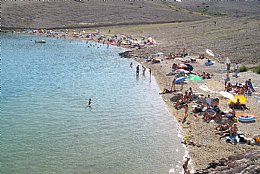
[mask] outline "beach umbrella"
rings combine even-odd
[[[231,100],[235,100],[235,99],[234,95],[228,92],[222,91],[218,93],[222,95],[222,96]]]
[[[202,79],[203,78],[197,75],[192,75],[188,76],[189,81],[190,80],[197,81],[201,81]]]
[[[214,57],[215,56],[212,50],[208,49],[206,49],[206,53],[211,56]]]
[[[187,68],[187,65],[183,64],[177,64],[177,67],[182,69]]]
[[[231,62],[229,58],[228,57],[226,58],[224,63],[227,64],[231,64]]]
[[[186,77],[180,77],[175,80],[176,85],[177,83],[181,83],[181,82],[185,81]]]
[[[212,91],[212,90],[207,87],[209,86],[204,85],[200,85],[199,88],[204,91],[213,93],[215,91]]]
[[[244,95],[237,95],[233,97],[236,99],[234,100],[229,100],[229,103],[234,102],[232,103],[236,103],[238,100],[239,98],[239,102],[242,104],[246,104],[248,100]]]
[[[184,59],[180,57],[177,57],[173,60],[184,61]]]
[[[189,71],[182,69],[178,69],[173,72],[177,73],[181,73],[181,72],[185,73],[189,73]]]
[[[189,64],[184,64],[188,67],[186,69],[190,70],[188,71],[193,71],[193,66]]]

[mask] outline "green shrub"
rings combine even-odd
[[[258,74],[260,74],[260,66],[257,66],[253,71]]]
[[[239,69],[240,72],[244,72],[248,71],[248,68],[245,66],[241,66]]]

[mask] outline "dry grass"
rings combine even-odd
[[[130,23],[134,24],[138,23],[180,21],[187,21],[203,19],[204,17],[190,13],[186,10],[176,10],[174,6],[169,6],[161,1],[140,1],[118,0],[85,0],[81,3],[73,0],[63,0],[35,1],[31,0],[19,1],[13,1],[10,0],[2,2],[2,26],[10,27],[29,28],[37,28],[41,27],[48,28],[82,26],[87,26],[90,24],[111,24]]]

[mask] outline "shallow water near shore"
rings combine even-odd
[[[30,35],[21,35],[1,34],[1,62],[2,66],[1,87],[1,115],[0,119],[1,133],[1,166],[0,173],[10,174],[15,173],[141,173],[169,173],[170,170],[175,173],[181,172],[181,162],[185,151],[178,137],[178,128],[176,123],[159,95],[159,89],[153,77],[150,79],[148,71],[144,77],[141,73],[137,78],[135,71],[136,61],[132,70],[129,65],[132,60],[120,58],[118,54],[122,49],[78,41],[38,37]],[[40,40],[45,38],[46,44],[35,44],[34,40]],[[92,106],[87,108],[88,98],[92,98]]]

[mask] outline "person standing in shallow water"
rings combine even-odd
[[[139,65],[137,65],[136,70],[136,75],[139,75],[139,71],[140,71]]]
[[[146,68],[143,66],[142,65],[143,76],[145,76],[145,74]]]

